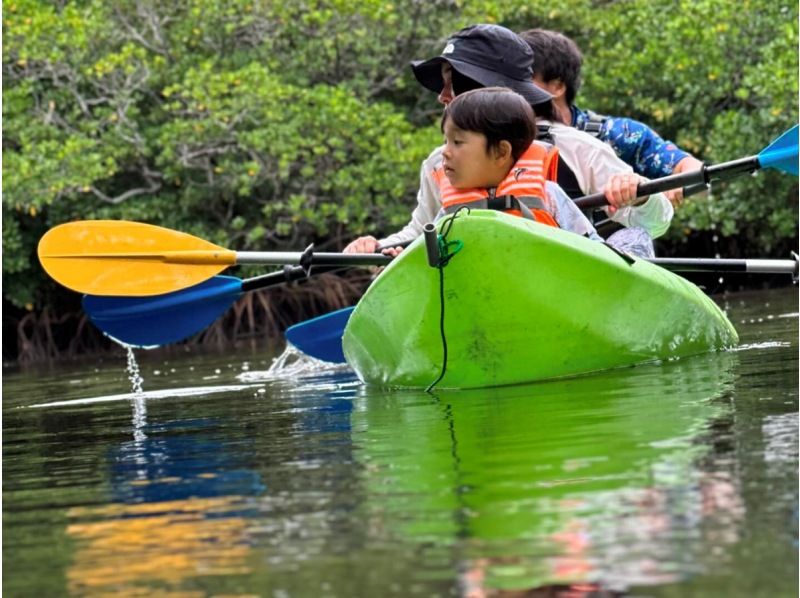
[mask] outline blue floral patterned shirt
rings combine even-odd
[[[676,165],[689,154],[670,141],[665,140],[645,124],[630,118],[600,117],[606,119],[594,126],[599,126],[599,133],[592,133],[611,146],[619,157],[633,168],[635,172],[650,179],[658,178],[672,174]],[[592,132],[591,112],[572,106],[572,126],[584,131],[589,122],[588,132]]]

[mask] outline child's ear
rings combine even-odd
[[[512,147],[509,141],[505,140],[501,140],[494,148],[495,158],[499,160],[506,160],[512,158]]]

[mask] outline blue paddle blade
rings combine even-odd
[[[345,359],[342,348],[342,338],[344,330],[354,307],[348,307],[294,325],[285,330],[285,339],[304,353],[319,360],[335,363],[344,363]]]
[[[784,133],[758,154],[759,165],[763,168],[771,167],[791,174],[798,175],[798,125],[796,125]]]
[[[84,310],[94,325],[107,335],[125,344],[137,347],[152,347],[177,342],[193,335],[207,327],[223,314],[242,293],[242,281],[238,278],[227,276],[216,276],[192,287],[163,295],[147,297],[118,297],[85,295],[82,302]]]

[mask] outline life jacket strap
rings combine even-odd
[[[535,220],[531,208],[544,210],[544,205],[542,201],[534,197],[524,197],[520,198],[510,195],[506,195],[498,197],[489,197],[473,201],[463,204],[457,204],[451,205],[444,209],[445,214],[450,214],[454,213],[461,207],[465,205],[473,209],[488,209],[501,211],[516,210],[520,212],[525,219]]]
[[[517,197],[510,195],[502,196],[488,199],[487,206],[490,209],[503,210],[519,210],[525,219],[536,220],[531,210],[546,210],[544,202],[539,198],[532,196]]]
[[[552,145],[554,144],[554,140],[552,134],[550,125],[537,124],[537,131],[536,140],[542,143],[546,143]]]
[[[599,137],[604,124],[609,117],[607,116],[598,114],[588,109],[587,114],[587,119],[580,125],[576,126],[577,129],[585,132],[595,137]]]
[[[461,207],[466,206],[472,209],[490,209],[488,206],[488,198],[483,198],[477,200],[466,202],[467,203],[452,204],[444,208],[443,210],[445,214],[452,214],[458,211]]]
[[[489,197],[472,201],[462,204],[453,204],[443,209],[445,214],[452,214],[459,210],[462,206],[467,206],[472,209],[492,209],[502,211],[514,210],[519,212],[522,217],[526,219],[547,224],[558,227],[558,223],[547,211],[543,200],[534,196],[523,196],[518,198],[512,195],[504,195],[499,197]],[[533,210],[539,211],[542,217],[538,218],[534,215]]]
[[[518,202],[516,197],[509,195],[505,195],[503,196],[489,198],[486,202],[486,209],[498,210],[503,211],[503,210],[518,209]]]

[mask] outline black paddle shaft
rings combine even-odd
[[[339,253],[327,254],[314,254],[312,245],[304,251],[303,265],[293,266],[286,265],[279,271],[243,280],[241,286],[242,292],[251,291],[307,278],[313,275],[342,270],[348,266],[342,263],[342,259],[347,260],[347,256],[354,255],[359,266],[363,261],[363,254],[343,254]],[[379,246],[377,250],[379,252],[384,249],[399,247],[407,247],[411,241]],[[379,265],[387,265],[392,258],[378,253],[374,257],[378,259]],[[335,265],[316,265],[320,263],[333,263]],[[319,260],[320,255],[329,257]]]
[[[704,166],[702,169],[664,177],[640,184],[637,189],[637,196],[645,196],[682,187],[686,188],[684,195],[690,195],[703,191],[709,183],[719,180],[724,180],[748,173],[754,172],[760,168],[758,156],[748,157],[716,165]],[[575,200],[575,204],[582,209],[596,208],[606,206],[608,202],[603,192],[599,192]]]
[[[250,291],[306,278],[307,274],[306,269],[301,266],[284,266],[283,270],[243,280],[241,286],[242,292]]]

